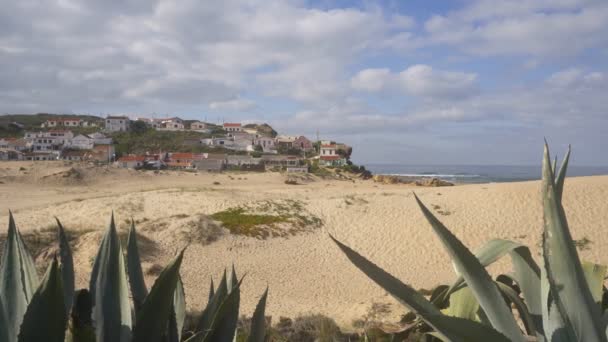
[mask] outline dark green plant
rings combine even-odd
[[[528,248],[520,243],[506,240],[491,240],[475,254],[471,253],[425,206],[419,199],[415,198],[424,215],[450,255],[458,273],[458,279],[450,286],[439,286],[432,292],[429,300],[348,247],[333,239],[354,265],[416,314],[409,327],[429,326],[432,330],[428,334],[450,341],[606,341],[606,320],[601,317],[606,313],[601,301],[606,293],[603,283],[606,272],[606,267],[590,263],[581,263],[569,229],[564,209],[561,203],[570,152],[569,150],[558,173],[550,159],[548,147],[545,143],[542,178],[543,227],[542,246],[543,262],[541,268],[534,261]],[[513,275],[500,275],[493,280],[484,267],[509,254],[513,265]],[[523,332],[519,327],[510,307],[515,307],[524,326]]]
[[[185,295],[179,272],[184,253],[183,249],[161,272],[149,292],[144,282],[137,243],[137,234],[133,222],[128,236],[126,262],[113,217],[107,230],[103,237],[95,259],[88,289],[74,291],[74,270],[71,250],[63,227],[58,219],[59,258],[54,257],[43,280],[39,282],[34,264],[10,213],[8,233],[0,267],[0,342],[36,342],[40,341],[67,342],[178,342],[184,340],[183,330],[186,313]],[[191,332],[187,341],[197,342],[208,341],[233,341],[239,309],[241,280],[238,280],[233,267],[231,278],[227,279],[225,275],[218,289],[213,293],[196,330]],[[252,324],[252,341],[263,341],[265,328],[258,318]],[[256,311],[263,314],[267,295],[264,294]],[[133,300],[133,308],[129,297],[129,286]]]

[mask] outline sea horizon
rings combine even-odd
[[[371,163],[364,166],[374,174],[418,178],[431,177],[453,182],[470,184],[527,181],[537,180],[541,178],[541,170],[540,166],[532,165],[485,165],[417,164],[391,164]],[[608,166],[598,166],[570,165],[568,169],[568,177],[574,177],[587,176],[608,175]]]

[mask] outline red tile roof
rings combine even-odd
[[[342,159],[342,157],[338,155],[334,155],[330,156],[321,156],[320,158],[323,160],[337,160]]]
[[[241,127],[241,123],[225,123],[224,122],[223,127]]]

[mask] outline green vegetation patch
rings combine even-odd
[[[220,223],[233,234],[242,235],[259,238],[278,237],[285,237],[309,231],[321,227],[323,223],[321,219],[307,211],[301,201],[289,200],[281,200],[277,201],[264,201],[260,203],[240,206],[231,208],[212,214],[210,217]]]

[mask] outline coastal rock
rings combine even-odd
[[[384,184],[397,184],[401,182],[399,178],[400,177],[395,176],[383,175],[375,175],[372,177],[375,182],[376,182]]]
[[[415,184],[418,186],[437,187],[451,186],[454,186],[454,184],[450,182],[442,180],[438,178],[427,178],[418,181],[417,180]]]

